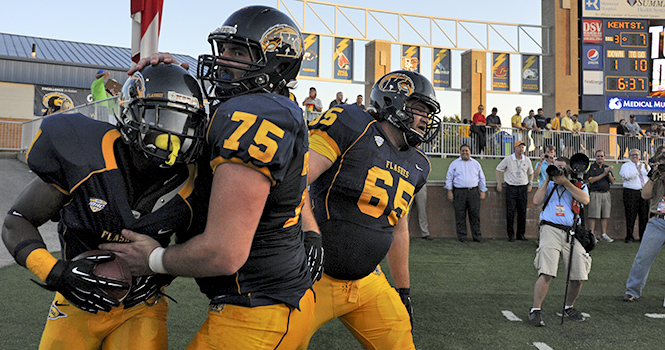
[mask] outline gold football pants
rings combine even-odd
[[[254,350],[273,349],[294,349],[303,344],[314,318],[314,297],[311,288],[300,300],[300,310],[283,304],[253,307],[246,307],[228,304],[210,305],[208,317],[192,342],[188,345],[187,350],[217,349],[250,349]]]
[[[324,274],[321,280],[313,284],[316,297],[315,312],[315,322],[307,339],[307,345],[298,349],[306,349],[311,337],[322,325],[335,318],[339,318],[345,326],[362,345],[366,349],[415,349],[412,336],[409,315],[396,290],[392,288],[378,265],[375,272],[359,280],[338,280]]]
[[[146,302],[125,310],[122,305],[114,308],[109,312],[100,312],[94,314],[83,311],[68,302],[59,292],[55,297],[50,309],[47,321],[40,343],[39,349],[60,350],[68,350],[72,349],[83,350],[120,350],[131,349],[164,350],[168,348],[167,328],[168,300],[163,297],[159,298],[155,304],[150,307]]]

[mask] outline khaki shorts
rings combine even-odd
[[[562,230],[548,225],[540,225],[540,243],[537,249],[534,261],[534,265],[538,271],[538,275],[543,274],[556,277],[560,255],[563,257],[564,271],[566,276],[568,270],[570,254],[570,247],[571,243],[566,241],[566,237],[570,234]],[[592,259],[586,252],[580,243],[576,240],[574,245],[573,258],[573,264],[570,275],[570,280],[588,280],[588,275],[590,271]]]
[[[595,219],[604,219],[610,217],[611,205],[611,198],[609,192],[590,192],[590,201],[587,206],[587,210],[588,218]]]

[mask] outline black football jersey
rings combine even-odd
[[[235,97],[219,105],[215,111],[206,135],[211,158],[210,165],[214,171],[220,164],[231,163],[245,165],[265,175],[272,185],[246,262],[235,275],[196,279],[201,289],[212,301],[250,306],[257,306],[284,303],[298,307],[300,299],[312,284],[308,270],[301,229],[300,213],[304,200],[304,195],[307,184],[308,139],[307,130],[301,111],[295,103],[288,98],[277,94],[261,93]],[[216,215],[210,211],[207,215]]]
[[[139,173],[132,164],[129,147],[121,138],[120,132],[112,125],[89,118],[80,113],[55,115],[45,118],[27,154],[27,164],[42,180],[53,185],[72,199],[61,210],[58,228],[64,259],[68,260],[85,251],[97,249],[100,244],[110,242],[122,243],[128,241],[120,234],[123,228],[154,237],[163,246],[168,245],[172,234],[189,229],[193,216],[190,202],[197,170],[195,165],[177,165],[168,169],[157,169],[147,174]]]
[[[324,270],[330,276],[338,279],[351,280],[362,278],[372,272],[388,252],[393,238],[393,229],[399,219],[406,215],[414,194],[425,184],[430,171],[429,159],[418,149],[413,147],[401,151],[393,145],[378,122],[360,108],[352,105],[341,105],[332,108],[309,124],[311,149],[322,155],[333,155],[334,163],[310,186],[314,214],[322,232],[325,253]]]

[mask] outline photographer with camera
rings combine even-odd
[[[629,157],[630,161],[623,164],[619,173],[623,179],[623,202],[625,211],[626,225],[626,233],[625,242],[629,243],[635,240],[633,233],[636,219],[639,215],[639,239],[641,239],[645,230],[648,219],[649,205],[648,201],[642,198],[641,191],[647,181],[650,168],[648,164],[640,161],[641,155],[641,151],[633,147],[629,152]]]
[[[581,291],[582,281],[587,280],[591,265],[591,258],[581,244],[574,244],[571,240],[571,233],[578,219],[578,212],[574,212],[574,206],[580,204],[585,205],[589,203],[588,189],[579,182],[579,173],[573,175],[576,180],[568,180],[571,173],[570,161],[563,157],[558,159],[547,170],[548,179],[539,188],[534,195],[533,203],[538,206],[543,206],[543,211],[540,215],[540,239],[534,263],[539,275],[534,287],[534,293],[533,306],[530,311],[529,318],[531,325],[538,326],[545,326],[541,310],[541,306],[547,294],[551,280],[556,277],[558,265],[559,256],[563,257],[564,267],[570,279],[570,290],[566,295],[564,316],[568,317],[576,321],[585,321],[585,316],[573,306]],[[588,166],[588,158],[582,154],[573,156],[573,159],[584,157]],[[576,166],[577,170],[583,172],[587,166]]]
[[[635,258],[628,278],[626,284],[626,292],[623,298],[624,301],[631,302],[639,298],[645,285],[650,268],[657,255],[665,243],[665,154],[661,153],[654,156],[652,159],[655,162],[648,174],[648,179],[641,192],[641,199],[650,200],[649,210],[651,214],[651,218],[646,226],[640,246]]]
[[[549,166],[553,164],[556,158],[555,155],[555,147],[552,145],[547,145],[544,152],[541,156],[534,171],[537,174],[539,174],[538,179],[538,187],[544,183],[547,179],[547,175],[546,171]]]

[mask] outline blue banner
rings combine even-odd
[[[611,96],[607,98],[607,109],[610,110],[629,109],[638,110],[665,111],[665,98],[653,97],[625,97]]]
[[[540,72],[540,64],[539,60],[540,56],[534,55],[522,55],[522,92],[530,92],[537,93],[539,92]]]
[[[300,72],[300,75],[304,76],[313,77],[319,77],[319,47],[320,39],[319,35],[310,34],[310,35],[303,34],[304,38],[304,52],[303,61]]]
[[[335,36],[334,41],[333,63],[334,67],[333,72],[333,78],[343,80],[353,80],[353,74],[352,64],[353,60],[353,39],[339,38]]]
[[[441,49],[433,48],[433,80],[432,82],[434,87],[445,88],[450,88],[451,62],[451,49]]]
[[[493,53],[492,76],[492,90],[499,91],[510,91],[510,76],[509,72],[510,64],[510,55],[503,53]]]

